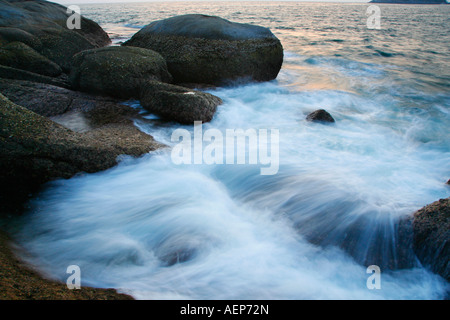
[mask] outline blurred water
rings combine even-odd
[[[278,129],[280,133],[280,171],[274,176],[261,176],[256,165],[173,165],[168,148],[137,159],[125,158],[118,167],[102,172],[54,182],[31,203],[32,208],[21,224],[17,238],[33,255],[29,259],[49,276],[65,281],[67,265],[75,264],[82,268],[82,285],[120,288],[138,298],[243,299],[441,299],[448,286],[446,282],[422,268],[412,255],[398,250],[398,220],[425,205],[450,194],[445,182],[450,178],[450,115],[448,6],[380,6],[382,11],[382,30],[366,29],[365,4],[253,3],[184,3],[82,5],[83,14],[97,21],[119,42],[127,39],[141,27],[152,21],[183,13],[205,13],[236,21],[267,26],[280,38],[285,50],[285,61],[277,80],[266,83],[239,85],[209,91],[224,100],[212,122],[204,125],[204,129]],[[161,122],[140,109],[150,120],[137,122],[137,126],[171,147],[170,135],[177,127],[193,131],[193,127]],[[319,108],[326,108],[337,121],[332,125],[310,123],[305,120],[307,113]],[[366,268],[371,263],[382,267],[382,290],[368,290]]]

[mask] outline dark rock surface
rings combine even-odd
[[[58,76],[62,73],[62,69],[55,63],[43,56],[27,45],[21,42],[12,42],[0,48],[0,65],[8,66],[14,68],[25,70],[47,76],[54,77]]]
[[[143,88],[141,96],[141,103],[143,107],[149,111],[158,115],[165,119],[178,122],[184,124],[191,124],[195,121],[209,122],[213,117],[217,107],[222,103],[221,99],[211,94],[182,87],[153,81],[149,81]]]
[[[166,63],[160,54],[148,49],[129,47],[119,47],[115,46],[85,51],[74,56],[73,61],[73,67],[70,76],[70,80],[74,88],[89,92],[103,94],[125,99],[132,98],[139,98],[142,83],[151,80],[156,80],[166,82],[170,82],[172,78],[167,69]]]
[[[11,249],[12,239],[4,232],[0,230],[0,300],[132,300],[133,298],[127,295],[118,293],[113,289],[107,289],[91,288],[82,286],[80,290],[68,290],[66,284],[54,282],[50,280],[44,279],[34,270],[30,266],[26,266],[15,254]],[[17,245],[12,245],[17,250]]]
[[[428,205],[414,213],[413,220],[414,246],[414,250],[421,263],[432,270],[434,272],[439,274],[448,281],[450,281],[450,242],[450,198],[442,199]]]
[[[79,172],[86,172],[91,173],[107,169],[115,165],[117,156],[124,154],[138,156],[161,147],[152,137],[141,132],[133,126],[131,120],[115,121],[101,125],[86,133],[77,133],[62,126],[25,108],[13,103],[0,94],[0,152],[0,169],[2,173],[0,177],[0,202],[2,207],[0,211],[7,211],[9,206],[13,207],[19,203],[23,203],[30,192],[36,191],[40,185],[55,178],[69,178]],[[108,114],[110,108],[104,108],[103,113]],[[95,113],[102,113],[96,109],[93,116],[95,120]],[[102,117],[97,115],[97,119]]]
[[[67,73],[70,69],[70,64],[72,56],[80,51],[104,46],[110,44],[111,41],[105,31],[96,23],[81,16],[81,29],[68,29],[66,25],[68,17],[72,14],[67,14],[67,8],[61,5],[46,1],[36,0],[31,1],[27,0],[2,0],[0,3],[0,45],[5,45],[11,42],[22,42],[43,56],[57,64]]]
[[[61,77],[56,78],[54,77],[50,77],[31,72],[14,68],[9,67],[0,65],[0,78],[6,79],[17,80],[22,80],[41,83],[54,85],[65,88],[71,87],[67,80]]]
[[[275,79],[281,67],[283,60],[283,49],[281,43],[267,28],[245,24],[234,23],[218,17],[195,14],[189,14],[170,18],[154,22],[144,28],[137,33],[123,45],[147,48],[158,52],[166,59],[169,70],[176,83],[187,83],[210,84],[218,85],[237,80],[254,81],[266,81]]]
[[[112,108],[120,104],[120,101],[109,97],[100,96],[76,91],[52,85],[26,81],[0,79],[0,92],[11,101],[43,116],[50,117],[61,115],[70,111],[77,111],[86,112],[97,109]],[[128,107],[122,106],[128,110]]]

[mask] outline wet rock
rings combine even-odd
[[[153,81],[145,83],[141,95],[141,105],[149,111],[158,115],[167,120],[174,121],[185,124],[191,124],[195,121],[209,122],[213,117],[217,107],[222,103],[221,99],[211,94],[182,87]]]
[[[67,7],[52,2],[41,0],[36,0],[32,1],[26,0],[2,0],[0,3],[0,10],[2,14],[0,17],[0,26],[16,28],[26,31],[32,34],[39,33],[40,29],[49,28],[53,28],[58,29],[62,28],[67,30],[67,20],[73,13],[67,13]],[[88,40],[94,47],[100,47],[108,45],[111,41],[107,34],[98,24],[93,21],[81,16],[81,28],[69,31],[77,33]],[[14,41],[20,41],[18,38]]]
[[[450,236],[450,198],[446,198],[435,202],[424,207],[416,212],[413,217],[414,249],[417,256],[423,265],[429,268],[434,272],[439,274],[448,281],[450,280],[450,246],[449,242]]]
[[[12,42],[0,48],[0,65],[8,66],[14,68],[25,70],[47,76],[55,77],[60,75],[62,73],[62,69],[55,63],[43,56],[27,45],[21,42]]]
[[[73,57],[73,67],[70,76],[70,80],[73,87],[87,92],[98,93],[126,99],[139,97],[142,83],[151,80],[157,80],[165,82],[170,82],[172,78],[167,69],[166,63],[160,54],[148,49],[129,47],[108,47],[81,52]]]
[[[259,26],[246,24],[234,23],[218,17],[196,14],[190,14],[169,18],[151,23],[137,33],[123,45],[147,48],[159,52],[167,61],[169,72],[173,75],[175,83],[193,83],[218,85],[237,80],[254,81],[266,81],[275,79],[281,67],[283,59],[283,49],[280,42],[269,29]]]
[[[334,123],[335,121],[333,117],[325,110],[323,109],[319,109],[307,115],[306,120],[308,121],[321,122],[325,122]]]

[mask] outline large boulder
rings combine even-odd
[[[81,51],[104,46],[110,44],[111,41],[105,31],[96,23],[81,16],[81,29],[68,29],[66,24],[68,18],[72,13],[67,13],[67,8],[61,5],[46,1],[36,0],[31,1],[27,0],[2,0],[0,3],[0,46],[15,41],[22,42],[57,64],[67,73],[70,69],[70,62],[73,55]]]
[[[235,80],[267,81],[276,78],[283,62],[283,49],[280,42],[269,29],[259,26],[246,24],[234,23],[218,17],[196,14],[190,14],[170,18],[151,23],[137,33],[123,45],[147,48],[158,52],[166,59],[169,70],[177,83],[192,83],[220,85]]]
[[[62,69],[55,63],[43,56],[27,45],[21,42],[12,42],[0,48],[0,65],[2,65],[37,73],[42,75],[54,77],[58,76],[62,73]]]
[[[412,222],[413,230],[413,244],[414,250],[421,263],[435,272],[439,274],[448,281],[450,281],[450,242],[450,198],[442,199],[428,205],[414,213]]]
[[[141,85],[147,81],[154,80],[166,82],[170,82],[172,78],[167,69],[166,63],[163,57],[159,54],[151,50],[141,48],[112,46],[103,48],[84,51],[74,56],[73,61],[73,66],[70,75],[70,80],[74,88],[89,92],[109,95],[115,97],[126,99],[131,98],[139,98]]]
[[[149,81],[143,87],[141,95],[141,105],[149,111],[160,116],[164,119],[185,124],[191,124],[195,121],[207,122],[211,121],[215,113],[217,106],[223,102],[220,98],[208,93],[168,84],[154,81]]]

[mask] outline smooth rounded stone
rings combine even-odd
[[[412,225],[414,237],[414,250],[421,263],[432,270],[434,272],[439,274],[448,281],[450,281],[450,245],[449,241],[450,237],[450,198],[442,199],[426,206],[414,213]]]
[[[166,82],[170,82],[172,78],[167,69],[166,63],[161,55],[151,50],[141,48],[113,46],[81,52],[73,57],[73,66],[69,78],[74,88],[89,92],[109,95],[115,97],[126,99],[133,98],[139,98],[141,85],[145,82],[151,80],[156,80]]]
[[[308,114],[308,116],[306,118],[307,121],[322,122],[327,122],[331,123],[335,122],[334,118],[325,110],[324,109],[320,109]]]
[[[30,81],[39,83],[55,85],[64,88],[68,88],[70,85],[64,77],[60,77],[56,78],[42,75],[28,71],[9,67],[0,65],[0,78],[6,79]]]
[[[21,42],[12,42],[0,48],[0,65],[2,65],[25,70],[47,76],[56,77],[62,73],[62,69],[55,63],[43,56],[27,45]]]
[[[76,91],[52,85],[28,81],[16,80],[6,80],[0,78],[0,92],[11,101],[43,116],[50,117],[61,115],[69,111],[75,111],[90,112],[91,110],[107,108],[113,110],[115,106],[119,105],[121,101],[109,97],[105,97]],[[102,121],[104,123],[112,120],[110,115],[102,120],[96,120],[96,122]]]
[[[137,33],[123,45],[147,48],[157,51],[166,59],[169,71],[173,76],[176,83],[191,83],[221,85],[234,81],[268,81],[276,78],[283,62],[283,49],[280,42],[269,29],[259,26],[231,22],[219,17],[196,14],[188,14],[154,22],[144,28]]]
[[[0,169],[2,173],[0,177],[0,212],[12,202],[22,204],[30,192],[34,192],[41,184],[56,178],[69,178],[79,172],[86,172],[91,173],[107,169],[117,164],[117,156],[124,154],[138,156],[161,147],[161,144],[155,142],[152,137],[138,130],[130,119],[118,120],[117,115],[123,111],[114,111],[113,122],[103,123],[99,127],[85,133],[77,133],[10,101],[0,93],[0,155]],[[111,108],[103,108],[94,112],[98,117],[107,118]],[[86,117],[90,117],[88,112]]]
[[[167,120],[174,121],[185,124],[193,124],[194,121],[208,122],[212,120],[218,105],[222,103],[221,99],[211,94],[182,87],[168,84],[152,81],[147,83],[143,88],[141,96],[141,105],[147,110]]]
[[[17,28],[11,27],[0,27],[0,46],[6,45],[7,44],[11,42],[21,42],[31,47],[34,47],[40,45],[39,40],[34,36],[28,32],[25,31]]]

